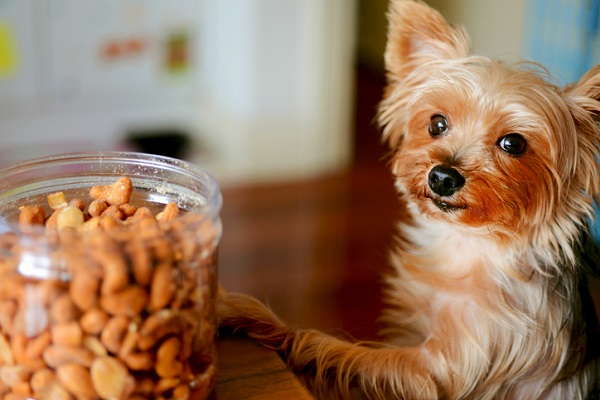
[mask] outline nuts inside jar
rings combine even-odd
[[[180,211],[176,203],[169,203],[155,215],[144,204],[132,205],[133,184],[129,178],[123,177],[109,185],[92,187],[87,205],[83,199],[70,199],[60,192],[48,195],[47,214],[44,205],[22,207],[19,218],[20,231],[0,234],[0,396],[17,396],[41,399],[104,399],[151,398],[171,399],[206,398],[214,383],[216,367],[216,322],[213,302],[216,282],[215,271],[218,230],[205,215]]]

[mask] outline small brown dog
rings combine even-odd
[[[545,81],[543,69],[528,62],[511,66],[469,53],[469,40],[465,32],[449,25],[438,13],[422,3],[406,0],[392,0],[389,12],[390,25],[385,59],[389,83],[379,110],[384,138],[392,150],[391,167],[397,188],[412,217],[401,224],[399,238],[390,258],[394,273],[387,277],[385,292],[388,306],[384,314],[387,341],[379,343],[353,343],[313,330],[292,330],[259,301],[241,294],[222,294],[219,306],[221,325],[241,329],[264,344],[279,350],[293,370],[312,373],[312,385],[322,397],[348,398],[353,389],[372,399],[569,399],[600,398],[600,337],[593,304],[586,283],[586,231],[600,187],[598,152],[600,145],[600,67],[593,68],[576,85],[562,89]]]

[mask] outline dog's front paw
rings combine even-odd
[[[273,323],[278,320],[268,307],[252,296],[240,293],[229,293],[219,286],[217,297],[216,309],[219,326],[226,327],[240,328],[247,325],[262,322],[267,323]]]
[[[234,327],[234,321],[238,319],[242,316],[242,311],[235,307],[235,302],[231,302],[230,294],[219,284],[217,293],[216,306],[216,310],[218,325],[220,327]]]

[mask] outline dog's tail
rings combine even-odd
[[[221,327],[227,327],[242,331],[260,343],[279,352],[291,369],[307,378],[310,387],[321,398],[349,398],[354,387],[372,399],[406,398],[438,398],[438,389],[423,361],[422,356],[417,349],[395,347],[381,343],[367,342],[355,343],[337,338],[316,330],[293,329],[280,320],[268,307],[253,297],[242,294],[221,292],[219,296],[218,311]],[[411,379],[403,379],[404,375]]]

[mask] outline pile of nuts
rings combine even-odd
[[[214,303],[217,230],[209,219],[200,214],[180,212],[176,203],[169,203],[155,217],[150,209],[129,204],[133,188],[130,178],[121,178],[109,186],[94,186],[89,192],[93,199],[87,207],[82,199],[66,199],[62,192],[48,195],[49,216],[42,206],[24,206],[20,213],[20,231],[0,234],[0,395],[5,399],[182,399],[207,397],[214,383],[216,363],[216,325]]]

